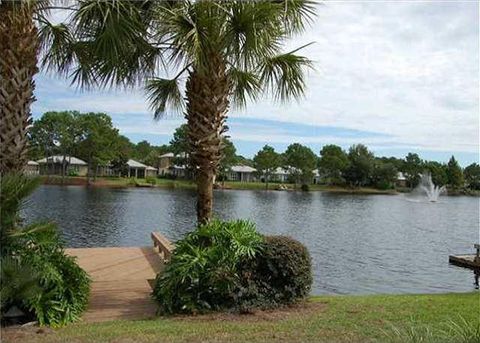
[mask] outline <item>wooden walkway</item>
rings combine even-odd
[[[88,308],[82,317],[85,322],[95,322],[124,319],[146,319],[155,316],[157,305],[151,297],[151,283],[162,269],[165,262],[157,249],[153,247],[113,247],[111,248],[89,248],[67,249],[67,254],[77,257],[77,262],[92,277],[91,293]]]

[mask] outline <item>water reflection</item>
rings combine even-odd
[[[402,196],[365,196],[342,194],[266,191],[215,191],[215,213],[221,219],[246,218],[254,221],[264,234],[289,234],[307,245],[311,253],[314,270],[314,294],[335,293],[339,294],[466,291],[473,290],[471,271],[448,265],[448,255],[467,251],[478,238],[479,199],[466,197],[444,197],[438,204],[410,202]],[[52,218],[59,224],[64,239],[73,247],[116,246],[151,246],[149,232],[156,230],[160,231],[173,240],[178,239],[195,226],[195,193],[191,191],[150,189],[103,189],[75,187],[42,186],[33,196],[25,211],[28,218]],[[476,283],[479,277],[475,274]]]

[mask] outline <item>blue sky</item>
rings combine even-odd
[[[307,77],[308,91],[303,99],[286,104],[275,103],[268,95],[242,110],[231,109],[229,122],[229,133],[240,154],[251,158],[265,143],[283,151],[289,143],[298,142],[309,145],[317,154],[324,144],[337,144],[345,148],[356,143],[366,144],[378,155],[402,157],[409,151],[417,152],[423,158],[446,162],[453,153],[464,166],[479,159],[479,10],[477,1],[449,2],[380,1],[376,2],[326,2],[318,8],[318,17],[304,34],[293,41],[287,43],[286,50],[311,42],[316,42],[302,51],[314,62],[314,70],[309,71]],[[142,91],[138,89],[81,92],[70,86],[68,81],[43,73],[37,77],[36,102],[32,107],[35,118],[49,110],[63,110],[96,111],[108,113],[122,133],[136,142],[145,139],[156,144],[167,143],[176,127],[183,122],[181,117],[171,115],[161,121],[154,121]]]

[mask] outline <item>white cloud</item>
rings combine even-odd
[[[365,143],[418,148],[428,150],[479,152],[479,65],[478,2],[377,2],[327,2],[319,8],[318,17],[311,28],[301,37],[289,43],[288,49],[313,41],[317,43],[306,48],[303,53],[315,61],[315,70],[308,73],[308,90],[304,100],[287,104],[275,104],[269,99],[264,99],[242,111],[233,110],[230,116],[256,118],[370,131],[388,134],[389,138],[369,137]],[[172,132],[175,121],[153,124],[144,96],[140,91],[130,92],[70,93],[65,86],[55,85],[55,89],[41,82],[37,111],[66,108],[87,111],[105,111],[115,115],[121,114],[138,115],[144,121],[135,125],[117,120],[125,133],[142,133],[167,134]],[[238,140],[290,142],[294,141],[323,142],[329,138],[332,142],[349,143],[352,138],[331,136],[307,137],[270,128],[259,128],[254,132],[232,127],[232,136]],[[52,92],[60,94],[54,98],[48,94]]]

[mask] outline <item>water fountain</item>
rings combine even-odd
[[[431,174],[429,172],[425,172],[421,174],[420,181],[418,185],[413,192],[415,194],[421,194],[425,195],[430,202],[436,202],[441,194],[445,192],[446,188],[444,185],[440,187],[435,185],[432,180]]]

